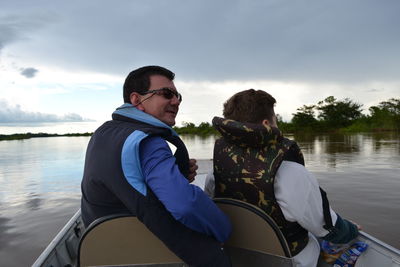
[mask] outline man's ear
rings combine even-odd
[[[130,101],[133,106],[142,111],[144,111],[144,108],[142,104],[141,103],[141,99],[139,94],[135,92],[134,92],[130,94]]]

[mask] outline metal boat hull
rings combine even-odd
[[[85,230],[83,223],[81,219],[80,209],[75,214],[51,242],[48,246],[38,258],[32,266],[37,267],[46,267],[77,266],[77,252],[80,239]],[[400,250],[397,249],[383,242],[364,232],[360,232],[360,234],[356,241],[361,241],[366,242],[369,246],[367,250],[357,259],[356,267],[400,267]],[[233,266],[292,266],[291,261],[284,257],[259,253],[255,251],[251,251],[244,249],[228,248],[228,253],[231,255]],[[129,266],[168,266],[172,267],[177,266],[187,266],[182,263],[150,264],[137,264],[133,263]],[[320,260],[318,267],[332,266]]]

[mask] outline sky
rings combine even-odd
[[[288,122],[299,107],[316,103],[332,95],[339,99],[348,98],[363,105],[366,115],[370,106],[400,95],[400,0],[255,0],[251,1],[239,0],[87,0],[83,1],[41,0],[0,0],[0,126],[11,123],[22,125],[48,122],[55,123],[101,121],[109,120],[113,111],[123,103],[122,92],[123,82],[130,71],[145,65],[162,65],[176,73],[175,85],[184,97],[176,120],[179,127],[184,122],[210,122],[214,116],[222,116],[222,104],[234,93],[251,88],[265,90],[277,99],[275,111]]]

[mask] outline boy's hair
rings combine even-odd
[[[271,95],[264,91],[260,90],[248,89],[249,90],[242,91],[234,95],[224,103],[223,115],[226,119],[230,119],[241,122],[257,123],[261,123],[265,119],[271,121],[274,115],[274,105],[277,101]]]
[[[145,66],[140,68],[139,68],[130,72],[125,81],[123,88],[123,97],[125,103],[130,103],[130,96],[132,92],[137,92],[141,94],[145,93],[150,87],[150,75],[160,75],[164,76],[172,81],[176,75],[172,71],[160,66]]]

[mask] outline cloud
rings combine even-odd
[[[364,92],[368,92],[366,93],[371,92],[383,92],[384,90],[384,88],[378,88],[380,89],[376,88],[370,88],[372,89],[368,89]]]
[[[50,114],[38,112],[30,112],[22,110],[20,105],[11,106],[6,100],[0,100],[0,123],[33,123],[56,122],[78,122],[91,121],[93,120],[83,118],[79,115],[75,113],[70,113],[60,116],[54,114]]]
[[[141,65],[157,64],[169,67],[177,73],[177,78],[187,80],[210,80],[214,81],[259,79],[297,81],[327,81],[344,82],[366,80],[398,80],[400,38],[398,13],[400,1],[388,1],[383,4],[373,0],[331,1],[298,1],[292,2],[272,0],[266,1],[203,1],[149,1],[104,1],[101,6],[95,1],[84,1],[77,7],[69,2],[61,2],[42,1],[35,9],[29,4],[31,20],[20,20],[27,27],[35,14],[43,19],[43,10],[57,19],[57,23],[52,23],[54,18],[48,19],[49,26],[32,36],[30,42],[20,45],[19,56],[55,67],[73,70],[82,70],[122,75]],[[22,29],[9,26],[9,39]]]
[[[277,111],[286,118],[290,118],[297,108],[305,104],[312,104],[332,94],[339,99],[347,97],[364,103],[366,107],[398,95],[400,80],[398,73],[400,66],[400,28],[395,26],[400,25],[400,1],[388,0],[383,4],[375,0],[330,1],[308,0],[289,1],[271,0],[256,0],[252,1],[234,0],[225,1],[137,0],[102,1],[88,0],[79,2],[42,0],[32,5],[30,0],[2,0],[0,15],[0,49],[2,77],[7,77],[6,81],[0,81],[1,97],[22,103],[37,103],[29,109],[41,111],[38,103],[54,113],[69,112],[73,106],[75,112],[91,117],[100,116],[109,117],[108,110],[112,110],[121,100],[121,88],[125,77],[132,70],[140,66],[156,64],[169,68],[176,73],[176,82],[185,95],[180,114],[182,120],[196,122],[209,121],[213,114],[220,114],[223,102],[235,92],[250,88],[263,89],[279,97]],[[33,66],[41,72],[32,79],[26,79],[20,75],[20,67]],[[96,78],[109,75],[112,79]]]
[[[25,41],[30,39],[32,33],[41,28],[49,21],[50,16],[46,15],[42,12],[36,12],[32,14],[23,11],[19,12],[14,9],[8,9],[5,5],[4,9],[2,5],[2,12],[0,15],[0,50],[9,45],[15,42],[25,40]]]
[[[22,71],[19,73],[27,78],[33,78],[38,72],[38,70],[34,68],[24,68],[20,70]]]
[[[17,39],[18,39],[18,26],[13,23],[7,20],[10,18],[4,17],[0,17],[0,51],[5,46],[10,43]]]

